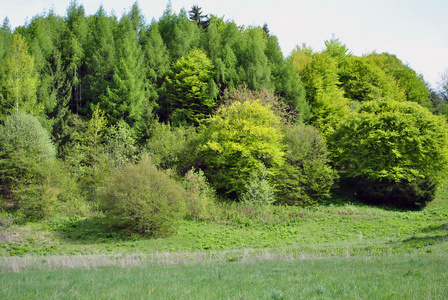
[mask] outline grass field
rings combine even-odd
[[[112,267],[78,268],[74,269],[58,268],[51,270],[35,269],[17,273],[1,274],[0,299],[201,299],[389,299],[448,299],[448,261],[445,255],[426,254],[365,257],[305,259],[225,262],[174,264],[170,265],[148,264],[132,267]]]
[[[0,299],[85,299],[94,297],[102,299],[311,299],[448,299],[448,200],[442,192],[427,208],[419,211],[404,211],[374,207],[341,201],[325,206],[307,208],[275,207],[263,212],[251,211],[244,207],[233,206],[223,210],[218,217],[205,221],[186,220],[176,235],[164,238],[144,238],[134,235],[125,235],[114,232],[100,214],[70,219],[56,216],[50,220],[18,226],[12,224],[0,230]]]

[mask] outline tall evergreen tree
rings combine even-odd
[[[138,126],[138,123],[141,119],[141,115],[145,102],[148,98],[146,94],[146,82],[142,50],[138,40],[137,32],[133,28],[134,24],[131,21],[128,16],[123,16],[115,32],[116,61],[113,70],[113,80],[106,90],[107,101],[102,101],[102,105],[111,124],[115,124],[121,119],[125,121],[131,126]]]
[[[84,76],[86,72],[86,65],[85,61],[86,55],[86,42],[90,31],[87,16],[86,18],[84,7],[81,5],[78,6],[76,2],[71,2],[67,10],[67,15],[66,19],[67,23],[67,28],[64,34],[63,40],[62,53],[65,64],[67,78],[71,91],[70,108],[72,112],[77,113],[79,112],[79,108],[84,105],[83,92],[83,86]]]
[[[209,19],[208,15],[202,15],[202,8],[201,8],[197,5],[193,5],[191,9],[191,11],[189,11],[189,19],[194,22],[197,26],[203,28],[203,29],[207,29],[210,23],[210,17]]]
[[[93,110],[96,103],[100,103],[101,108],[108,112],[113,105],[113,100],[109,99],[107,95],[107,91],[110,87],[113,81],[114,69],[116,62],[116,50],[114,37],[113,33],[118,24],[118,22],[115,16],[107,16],[103,6],[101,6],[95,15],[89,19],[89,24],[92,33],[89,37],[88,43],[86,49],[86,66],[87,72],[85,82],[85,102],[81,103],[80,112],[84,115],[89,115]]]

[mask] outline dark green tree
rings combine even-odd
[[[118,25],[118,22],[115,16],[108,16],[102,5],[95,15],[90,17],[88,26],[91,28],[91,34],[86,42],[86,74],[85,76],[83,98],[85,101],[80,106],[80,111],[83,115],[90,116],[97,102],[108,113],[110,108],[113,107],[113,99],[109,99],[107,95],[107,91],[111,86],[113,79],[116,62],[117,49],[115,45],[114,32]]]
[[[330,196],[330,191],[337,176],[337,174],[330,165],[329,156],[325,140],[321,134],[315,127],[300,125],[292,125],[284,127],[284,142],[287,146],[285,159],[285,163],[274,179],[276,186],[276,194],[277,202],[282,204],[304,206],[322,203]]]
[[[193,5],[191,9],[192,10],[188,12],[189,14],[189,19],[195,23],[198,27],[205,29],[207,29],[210,23],[210,17],[209,19],[208,15],[202,15],[202,8],[201,8],[197,5]]]

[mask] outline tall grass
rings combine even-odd
[[[378,257],[328,258],[314,259],[249,261],[204,263],[185,263],[169,265],[148,264],[132,267],[98,267],[87,269],[65,269],[57,268],[51,271],[38,269],[17,273],[4,273],[0,275],[0,299],[7,299],[197,299],[423,299],[448,299],[448,261],[444,255],[427,254],[425,255],[401,255]]]

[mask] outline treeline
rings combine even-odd
[[[41,218],[57,213],[69,215],[87,214],[91,210],[105,211],[117,224],[134,231],[164,234],[186,215],[196,218],[213,214],[215,199],[223,198],[258,207],[274,204],[309,205],[326,202],[333,187],[353,191],[364,200],[388,205],[423,206],[434,198],[435,191],[446,175],[448,137],[444,118],[436,115],[447,111],[445,100],[430,89],[421,76],[393,55],[373,53],[360,57],[352,55],[347,47],[335,38],[325,42],[326,48],[318,53],[305,45],[299,46],[287,57],[283,55],[276,37],[267,27],[245,27],[212,15],[204,15],[199,7],[174,13],[169,4],[161,17],[147,25],[137,3],[120,18],[99,8],[96,14],[87,16],[82,5],[72,2],[63,18],[51,12],[36,16],[27,24],[12,31],[6,19],[0,31],[0,166],[2,209],[24,219]]]

